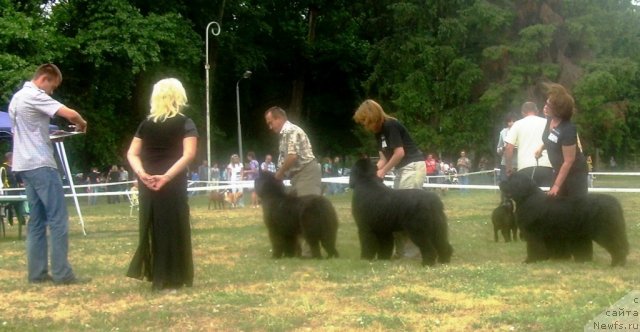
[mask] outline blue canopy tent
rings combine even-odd
[[[83,234],[86,235],[83,218],[77,196],[66,154],[63,141],[60,140],[55,142],[56,147],[62,168],[66,175],[69,182],[72,194],[70,195],[73,197],[82,228]],[[11,121],[8,113],[0,110],[0,139],[5,139],[12,140]],[[58,127],[54,125],[50,125],[50,132],[58,130]]]
[[[10,118],[8,112],[2,111],[0,111],[0,139],[7,138],[7,139],[11,139],[12,138],[11,127],[11,123]],[[54,125],[50,125],[50,132],[53,131],[60,129],[58,127]]]
[[[12,135],[11,134],[11,124],[9,116],[10,115],[6,112],[0,112],[0,139],[10,139]]]

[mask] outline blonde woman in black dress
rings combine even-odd
[[[186,169],[195,157],[198,135],[193,121],[181,113],[187,102],[186,92],[178,79],[169,78],[161,80],[155,84],[152,94],[150,115],[140,124],[127,153],[128,160],[140,183],[139,188],[139,245],[127,271],[129,277],[151,281],[153,290],[166,290],[173,291],[184,286],[193,286],[193,268],[187,187]]]

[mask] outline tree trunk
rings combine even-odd
[[[303,54],[299,65],[297,77],[292,81],[292,90],[291,101],[288,110],[289,117],[295,120],[299,120],[302,116],[302,112],[304,93],[306,75],[308,71],[308,63],[307,58],[308,54]],[[307,50],[309,50],[315,39],[315,32],[317,23],[318,9],[316,6],[310,6],[308,13],[308,23]]]

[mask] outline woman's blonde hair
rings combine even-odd
[[[365,127],[365,129],[375,132],[379,132],[383,124],[386,119],[394,119],[385,113],[383,109],[378,103],[371,99],[367,99],[358,107],[353,117],[354,121],[359,124]]]
[[[154,86],[150,101],[150,106],[151,106],[149,118],[155,122],[162,122],[181,113],[181,110],[187,105],[187,99],[186,92],[180,81],[174,78],[167,78],[157,82]]]

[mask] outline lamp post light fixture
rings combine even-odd
[[[206,122],[207,156],[207,167],[210,169],[207,173],[207,181],[211,180],[210,170],[211,164],[211,151],[210,128],[211,124],[210,117],[210,108],[209,75],[209,71],[210,67],[209,62],[209,33],[215,36],[219,35],[221,30],[220,26],[216,21],[212,21],[208,23],[205,30],[206,42],[205,48],[206,50],[205,70],[206,72]]]
[[[251,71],[247,70],[246,70],[241,78],[237,81],[236,86],[236,91],[237,113],[237,121],[238,139],[238,143],[240,160],[241,164],[243,164],[244,156],[243,154],[242,143],[241,118],[240,117],[240,105],[239,88],[239,84],[242,79],[247,79],[251,77],[252,73]]]

